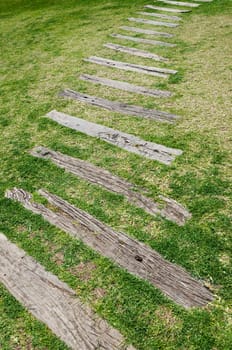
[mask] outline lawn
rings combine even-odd
[[[230,350],[232,345],[231,248],[232,171],[231,142],[232,135],[231,106],[232,57],[231,32],[232,5],[230,0],[213,0],[184,15],[180,26],[175,29],[160,28],[156,30],[175,33],[175,38],[165,40],[178,44],[175,49],[127,42],[110,37],[111,33],[129,34],[118,29],[126,25],[155,29],[147,25],[128,24],[127,17],[134,17],[148,2],[144,0],[34,0],[0,0],[1,72],[0,154],[0,231],[44,266],[73,288],[81,299],[119,331],[139,350],[173,349]],[[40,200],[36,190],[43,188],[62,197],[115,229],[126,233],[150,246],[169,260],[184,267],[191,275],[204,282],[215,295],[214,301],[205,307],[186,310],[165,297],[160,291],[147,283],[134,277],[74,239],[25,209],[19,204],[4,198],[5,190],[17,186],[32,193]],[[127,202],[124,198],[63,171],[49,161],[31,157],[29,150],[40,145],[92,162],[146,190],[148,196],[157,201],[159,194],[173,198],[188,208],[193,217],[182,227],[159,217],[155,218]],[[135,135],[147,140],[184,150],[170,167],[122,150],[99,140],[60,126],[43,116],[53,109]],[[42,324],[36,320],[0,284],[0,350],[62,350],[69,349]],[[113,113],[75,101],[60,99],[58,94],[64,87],[100,97],[175,113],[182,116],[175,125]],[[175,94],[172,98],[156,99],[87,83],[77,78],[86,73],[124,81],[148,87],[169,90]],[[82,60],[93,55],[144,65],[165,67],[178,70],[177,75],[167,80],[95,65]],[[146,50],[171,59],[169,64],[115,52],[102,47],[107,41]],[[139,33],[137,37],[150,38]]]

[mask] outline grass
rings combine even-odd
[[[175,50],[120,41],[108,36],[111,32],[119,32],[119,26],[127,25],[127,17],[131,16],[147,2],[142,0],[112,0],[46,1],[0,0],[1,66],[2,71],[0,129],[0,230],[29,254],[77,291],[78,296],[123,333],[127,340],[140,350],[170,349],[229,350],[232,342],[231,291],[231,162],[231,116],[230,112],[231,92],[231,2],[227,0],[215,0],[211,3],[205,4],[185,15],[180,27],[170,30],[176,33],[175,38],[167,40],[178,44]],[[5,190],[14,186],[21,187],[35,194],[41,187],[59,195],[116,229],[123,231],[156,249],[168,259],[184,267],[194,276],[205,281],[216,295],[215,301],[203,309],[185,310],[168,300],[155,288],[123,271],[85,246],[26,210],[19,205],[4,198]],[[155,199],[161,194],[172,197],[189,208],[193,217],[183,228],[162,219],[151,217],[142,210],[129,205],[123,197],[115,195],[63,171],[48,161],[32,158],[28,152],[34,145],[43,145],[73,156],[88,160],[146,189],[149,196]],[[43,117],[51,109],[55,109],[137,135],[147,140],[182,149],[184,153],[169,167],[126,152],[98,140],[64,128]],[[0,291],[0,350],[23,349],[49,350],[66,349],[65,345],[51,334],[47,328],[36,320],[1,286]],[[58,99],[58,92],[66,87],[97,96],[172,112],[182,116],[175,126],[168,125],[112,113],[74,101]],[[170,99],[155,99],[89,84],[77,79],[82,72],[106,77],[120,79],[148,87],[168,89],[176,94]],[[82,61],[91,54],[134,63],[177,68],[180,74],[167,80],[101,67]],[[108,41],[149,50],[170,59],[170,65],[110,51],[101,46]],[[89,279],[84,280],[75,268],[81,262],[87,270]],[[89,270],[90,263],[94,268]]]

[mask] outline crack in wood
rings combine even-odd
[[[182,20],[181,17],[176,16],[172,16],[158,13],[148,12],[136,12],[141,15],[150,16],[158,18],[167,19],[167,20],[180,21]]]
[[[187,2],[176,1],[168,0],[159,0],[157,1],[162,2],[166,4],[174,5],[179,6],[190,7],[195,8],[199,6],[200,6],[200,4]]]
[[[171,47],[175,47],[176,45],[177,44],[173,44],[161,41],[154,40],[148,39],[146,39],[134,37],[118,34],[111,34],[111,38],[112,37],[123,40],[127,40],[144,44],[147,44],[160,46]]]
[[[168,38],[171,38],[175,35],[168,33],[160,32],[152,30],[140,28],[127,26],[121,26],[120,29],[127,31],[129,31],[143,34],[152,35],[160,36]]]
[[[158,26],[161,26],[173,28],[177,27],[180,24],[175,23],[167,22],[158,21],[150,20],[139,18],[129,17],[131,18],[128,18],[129,21],[134,22],[146,24]]]
[[[174,8],[162,7],[150,5],[146,5],[143,7],[150,9],[152,9],[160,11],[175,13],[187,13],[191,11],[190,9],[186,10],[188,9],[178,9]]]

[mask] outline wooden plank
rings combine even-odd
[[[153,160],[156,160],[164,164],[169,165],[174,161],[175,157],[182,154],[182,151],[177,149],[171,148],[158,144],[140,139],[139,137],[97,124],[87,121],[83,119],[71,116],[54,110],[50,112],[46,115],[49,119],[53,120],[61,125],[65,126],[93,137],[96,137],[101,139],[120,148],[124,149],[128,151]]]
[[[166,112],[162,112],[157,110],[144,108],[140,106],[130,105],[124,103],[113,101],[84,94],[72,90],[66,89],[60,93],[60,97],[70,98],[82,102],[95,106],[106,109],[110,111],[122,114],[135,116],[165,122],[172,122],[179,117],[177,116]]]
[[[117,330],[113,328],[104,320],[99,317],[86,305],[77,297],[75,291],[70,288],[67,284],[61,281],[53,274],[45,270],[43,266],[38,263],[21,249],[7,239],[4,235],[0,233],[0,280],[13,296],[39,320],[44,323],[61,339],[72,349],[91,350],[99,349],[110,350],[126,349],[123,345],[123,337]],[[128,346],[128,350],[135,350],[133,346]],[[28,206],[30,210],[29,202]]]
[[[138,18],[131,17],[127,19],[130,21],[140,23],[152,25],[159,26],[169,27],[173,28],[178,26],[178,24],[177,23],[165,22],[149,20],[140,18]]]
[[[165,42],[159,41],[148,39],[139,38],[135,37],[127,36],[119,34],[111,34],[111,37],[117,38],[119,39],[132,41],[144,44],[157,45],[159,46],[174,47],[177,45]]]
[[[180,21],[183,20],[179,17],[177,16],[172,16],[158,13],[148,12],[137,12],[137,14],[148,16],[150,16],[164,19],[176,21]]]
[[[178,72],[173,70],[162,68],[145,66],[141,65],[133,64],[125,62],[117,61],[99,57],[93,56],[92,56],[87,59],[84,59],[84,61],[101,65],[113,68],[121,69],[123,70],[136,72],[146,74],[153,76],[156,76],[164,78],[168,78],[168,74],[176,74],[173,72]]]
[[[100,77],[95,76],[86,74],[80,75],[80,79],[86,81],[93,83],[99,84],[105,86],[111,87],[117,89],[144,95],[154,97],[168,97],[172,96],[172,93],[168,91],[160,90],[156,90],[150,89],[140,86],[131,84],[126,82],[118,81]]]
[[[187,9],[179,9],[164,7],[155,6],[151,5],[146,5],[143,7],[150,9],[161,11],[175,13],[187,13],[191,11],[190,9],[186,10]]]
[[[163,37],[170,38],[174,36],[173,34],[162,32],[160,32],[152,30],[139,28],[135,27],[125,26],[121,26],[120,29],[127,31],[129,31],[143,34],[150,35],[162,36]]]
[[[187,2],[176,1],[170,0],[157,0],[160,2],[164,2],[162,3],[178,6],[190,7],[194,8],[200,6],[200,4]]]
[[[207,289],[198,281],[191,277],[184,269],[177,265],[173,264],[166,260],[158,253],[139,241],[124,234],[116,231],[85,212],[77,208],[55,195],[43,190],[39,190],[39,194],[45,198],[54,209],[52,211],[43,205],[33,202],[32,198],[30,194],[20,189],[14,189],[6,192],[6,197],[22,203],[24,207],[30,210],[34,213],[42,215],[45,220],[63,230],[72,236],[82,241],[88,246],[102,255],[138,277],[146,280],[159,289],[167,296],[177,303],[187,308],[204,306],[213,299],[211,292]]]
[[[79,177],[92,183],[103,187],[112,192],[123,195],[131,203],[143,209],[148,213],[154,216],[159,215],[180,225],[184,225],[187,219],[191,217],[190,213],[178,203],[172,199],[161,196],[162,202],[162,207],[151,199],[139,193],[139,188],[117,176],[113,175],[108,171],[80,159],[71,157],[44,147],[36,147],[31,151],[31,155],[39,158],[51,160],[54,164]]]

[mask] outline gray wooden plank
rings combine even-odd
[[[74,158],[47,148],[39,146],[34,148],[30,153],[37,158],[48,159],[58,166],[75,175],[96,185],[103,187],[112,192],[125,196],[129,203],[133,204],[143,209],[148,213],[154,216],[159,215],[180,225],[184,225],[187,219],[191,217],[190,213],[178,203],[172,199],[161,196],[162,202],[162,206],[158,203],[140,193],[139,192],[139,188],[119,177],[112,174],[108,171],[94,165],[86,161],[76,158]]]
[[[200,6],[200,4],[187,2],[176,1],[170,0],[157,0],[160,2],[164,2],[162,3],[178,6],[190,7],[194,8]]]
[[[43,266],[38,263],[21,249],[7,239],[6,236],[0,233],[0,281],[19,302],[31,313],[39,320],[44,323],[61,339],[72,349],[91,350],[99,349],[106,350],[113,350],[124,349],[122,336],[117,330],[113,328],[104,320],[99,317],[86,305],[77,297],[75,291],[70,288],[67,284],[61,281],[53,274],[45,270]],[[29,197],[28,203],[24,202],[24,206],[31,210]],[[135,348],[130,345],[127,349],[133,350]],[[36,210],[39,212],[39,204]]]
[[[149,96],[154,97],[168,97],[172,96],[172,93],[168,91],[160,90],[156,90],[150,89],[125,82],[113,80],[105,78],[95,76],[86,74],[84,74],[80,76],[81,81],[82,80],[87,81],[92,83],[99,84],[117,89],[135,93]]]
[[[149,52],[148,51],[140,50],[135,48],[131,48],[129,47],[111,43],[106,43],[108,44],[104,44],[103,46],[110,49],[124,53],[125,53],[136,56],[145,58],[152,59],[156,61],[167,62],[168,60],[168,59]]]
[[[160,36],[168,38],[171,38],[175,35],[168,33],[162,32],[146,29],[134,27],[126,26],[121,26],[120,29],[127,31],[129,31],[143,34],[150,35]]]
[[[162,7],[151,5],[146,5],[143,7],[150,9],[161,11],[175,13],[187,13],[191,11],[190,9],[186,10],[188,9],[178,9],[174,8]]]
[[[140,106],[130,105],[123,103],[109,100],[101,98],[94,96],[92,96],[68,89],[67,89],[60,93],[61,97],[69,98],[85,103],[102,108],[106,109],[110,111],[122,114],[135,116],[154,120],[171,123],[178,119],[178,116],[167,112],[162,112],[157,110],[144,108]]]
[[[149,16],[165,19],[173,21],[180,21],[182,20],[181,17],[176,16],[172,16],[158,13],[148,12],[137,12],[137,14],[148,16]]]
[[[145,66],[141,65],[133,64],[125,62],[117,61],[99,57],[93,56],[92,56],[87,59],[84,59],[84,61],[101,65],[113,68],[121,69],[123,70],[136,72],[146,74],[153,76],[156,76],[164,78],[168,78],[168,74],[175,74],[176,71],[163,68]]]
[[[122,35],[120,34],[111,34],[111,37],[117,38],[119,39],[132,41],[144,44],[156,45],[159,46],[174,47],[177,45],[175,44],[169,43],[161,41],[154,40],[141,38],[134,37]]]
[[[181,150],[168,147],[155,143],[143,140],[136,136],[129,134],[110,128],[95,123],[89,122],[83,119],[75,117],[54,110],[45,115],[50,119],[64,126],[75,130],[93,137],[96,137],[104,141],[123,149],[141,156],[145,157],[149,159],[155,160],[166,165],[170,165],[175,159],[175,157],[182,154]]]
[[[33,213],[42,215],[45,220],[63,230],[72,236],[80,240],[85,244],[124,269],[140,278],[147,280],[154,286],[158,288],[168,297],[177,303],[187,308],[204,306],[213,299],[211,292],[201,284],[202,283],[191,277],[189,273],[179,266],[172,263],[164,259],[161,255],[144,244],[130,237],[123,233],[114,230],[82,210],[77,208],[65,201],[61,198],[44,190],[40,190],[39,194],[45,198],[54,209],[53,211],[40,204],[33,201],[30,194],[20,189],[14,189],[6,191],[6,197],[18,201],[26,208],[32,211]]]
[[[178,24],[176,23],[166,22],[150,20],[139,18],[129,17],[131,18],[128,18],[129,21],[134,22],[146,24],[158,26],[161,26],[174,28],[178,26]]]

